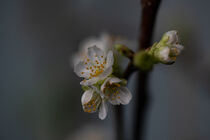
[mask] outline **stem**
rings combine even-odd
[[[136,71],[137,69],[137,68],[133,66],[132,62],[130,62],[127,67],[124,73],[123,74],[123,78],[127,80],[128,80],[132,73]]]
[[[124,113],[123,109],[124,110],[123,106],[116,106],[114,107],[115,111],[115,115],[116,129],[116,140],[123,140],[125,139],[124,134],[125,134],[124,131],[124,125],[125,127],[124,123],[125,119],[124,121],[124,116],[123,111]],[[130,57],[127,57],[131,60],[130,61],[125,71],[122,76],[122,78],[126,79],[127,81],[128,79],[133,72],[137,70],[138,69],[134,67],[132,63],[133,62],[133,58],[134,52],[132,51],[129,52],[131,53]]]
[[[124,131],[124,120],[125,122],[124,117],[123,110],[124,110],[123,106],[116,106],[114,107],[115,111],[115,115],[116,129],[116,140],[123,140],[125,139],[124,134],[125,134]],[[124,73],[123,74],[123,78],[128,80],[128,79],[130,76],[136,69],[132,64],[132,60],[128,65],[128,66]]]
[[[139,71],[137,88],[138,90],[138,94],[136,94],[136,101],[134,111],[134,123],[133,121],[134,129],[135,129],[133,134],[134,138],[132,139],[138,140],[143,139],[143,137],[144,131],[143,131],[146,113],[146,111],[148,104],[148,89],[147,91],[148,85],[148,80],[149,72],[141,71]],[[160,5],[161,0],[141,0],[141,5],[142,11],[140,28],[139,43],[139,50],[148,48],[151,44],[152,37],[155,21],[159,5]]]

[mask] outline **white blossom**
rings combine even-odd
[[[113,52],[112,51],[108,51],[108,53],[103,52],[103,51],[96,46],[92,46],[94,47],[89,47],[88,50],[86,58],[84,61],[80,61],[79,63],[75,65],[74,70],[74,71],[79,77],[83,77],[85,79],[79,84],[87,86],[92,85],[98,82],[99,81],[104,79],[112,73],[112,66],[114,62]]]
[[[104,81],[104,82],[101,87],[101,90],[104,95],[104,99],[109,101],[111,104],[116,105],[122,104],[125,105],[129,103],[132,98],[132,94],[131,93],[127,87],[125,87],[125,82],[120,79],[116,77],[110,77],[108,78]]]
[[[107,102],[108,102],[114,105],[118,105],[122,104],[125,105],[129,103],[132,98],[132,94],[131,93],[127,87],[125,87],[126,83],[125,81],[120,79],[116,77],[110,77],[106,78],[100,88],[94,86],[90,86],[90,88],[84,92],[84,93],[81,100],[84,112],[93,113],[98,111],[98,115],[101,120],[105,119],[107,115],[108,110],[107,106]]]
[[[84,41],[80,43],[79,47],[79,51],[75,54],[74,53],[72,61],[73,65],[74,65],[85,59],[86,59],[87,55],[88,49],[89,48],[93,46],[97,46],[100,49],[106,53],[108,53],[109,50],[113,50],[114,39],[108,34],[107,33],[103,33],[98,37],[90,37],[85,40]]]
[[[73,61],[74,65],[74,72],[80,77],[85,79],[79,83],[84,87],[85,92],[82,96],[81,101],[83,108],[84,112],[93,113],[98,111],[98,117],[102,120],[106,118],[108,109],[107,106],[107,101],[114,105],[124,104],[124,105],[129,103],[132,97],[130,92],[125,86],[124,81],[116,77],[110,77],[112,73],[114,61],[113,50],[112,52],[114,42],[108,34],[104,34],[99,38],[93,38],[89,39],[82,43],[79,53],[76,54]]]
[[[167,43],[170,44],[177,44],[179,40],[178,35],[176,30],[171,30],[173,31],[169,31],[165,33],[165,37],[166,35],[168,39]]]
[[[90,90],[86,90],[83,95],[81,99],[82,104],[83,108],[84,111],[89,113],[93,113],[97,111],[99,111],[99,115],[98,113],[99,118],[103,120],[104,119],[106,118],[108,109],[106,104],[104,100],[101,98],[100,94],[93,89],[88,89]]]
[[[166,46],[167,47],[165,47],[161,50],[159,52],[159,59],[163,61],[164,62],[170,61],[169,60],[169,58],[170,48]]]
[[[154,49],[155,51],[154,53],[156,58],[158,58],[160,62],[164,63],[168,64],[166,63],[171,63],[175,62],[177,56],[180,55],[180,54],[184,48],[180,43],[179,45],[179,39],[177,31],[173,30],[171,31],[169,31],[165,33],[161,41],[155,46],[158,49]]]

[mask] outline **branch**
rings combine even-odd
[[[133,117],[134,123],[133,121],[134,129],[135,129],[133,132],[134,138],[132,139],[138,140],[143,138],[144,129],[143,129],[146,116],[146,111],[148,104],[148,93],[147,89],[148,85],[148,80],[149,72],[141,71],[139,71],[138,84],[137,83],[138,92],[136,95],[136,101],[135,105],[134,112],[135,113]],[[160,5],[161,0],[141,0],[142,13],[141,18],[141,22],[139,32],[140,32],[139,39],[139,50],[143,49],[147,49],[151,44],[152,36],[155,23],[155,21],[159,5]]]
[[[141,0],[141,4],[142,12],[141,22],[139,32],[140,32],[139,39],[139,50],[148,48],[151,44],[151,42],[153,31],[154,26],[157,13],[157,11],[159,7],[161,0]]]
[[[157,13],[158,8],[161,1],[162,0],[141,0],[142,12],[141,23],[140,27],[139,44],[139,50],[148,48],[150,45],[152,37],[153,30]],[[134,113],[134,120],[133,124],[135,129],[133,135],[133,139],[135,140],[139,140],[139,138],[142,138],[143,130],[143,124],[145,115],[146,107],[148,103],[147,83],[148,81],[148,72],[139,71],[139,81],[142,83],[138,83],[137,87],[139,92],[136,96],[137,101],[135,105]],[[117,133],[117,140],[121,140],[125,137],[123,137],[124,131],[124,124],[123,111],[122,106],[118,106],[117,108],[116,106],[116,113]],[[123,74],[123,78],[127,79],[128,80],[130,76],[133,72],[137,70],[133,64],[133,57],[129,59],[131,60]]]

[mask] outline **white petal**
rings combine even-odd
[[[101,80],[103,80],[107,77],[112,73],[112,67],[110,67],[108,68],[97,77],[91,78],[93,79],[85,80],[81,81],[80,84],[86,86],[92,85],[96,83]]]
[[[111,77],[110,81],[109,79],[110,84],[116,83],[120,83],[122,80],[116,77]]]
[[[114,58],[113,53],[112,51],[109,51],[106,58],[108,58],[106,60],[107,62],[106,67],[108,67],[112,66],[114,62]]]
[[[93,92],[93,90],[88,90],[84,92],[81,99],[81,103],[84,104],[90,101],[93,95],[94,90]]]
[[[109,67],[108,68],[103,71],[105,72],[103,72],[98,76],[99,78],[99,80],[103,80],[107,77],[112,73],[112,67],[111,66]]]
[[[177,31],[175,30],[170,31],[166,32],[166,35],[169,37],[168,44],[174,44],[178,42],[178,38]]]
[[[128,89],[129,88],[124,87],[120,87],[119,89],[119,93],[120,99],[117,100],[119,100],[121,104],[125,105],[129,103],[132,98],[132,95]]]
[[[73,54],[70,58],[71,66],[73,67],[77,65],[75,64],[77,64],[82,60],[79,54],[80,53],[77,53]]]
[[[101,88],[102,93],[107,83],[111,78],[112,77],[110,77],[106,79],[103,83],[101,87]]]
[[[106,104],[105,101],[102,101],[102,102],[99,109],[99,114],[98,115],[101,120],[104,120],[106,118],[108,109]]]
[[[120,103],[121,103],[119,99],[114,99],[113,101],[110,97],[109,102],[113,105],[120,105]]]
[[[104,51],[108,51],[106,50],[111,48],[108,48],[111,46],[112,42],[111,38],[108,34],[104,33],[103,33],[99,36],[101,37],[91,37],[83,41],[80,45],[80,47],[81,45],[83,49],[85,47],[87,48],[91,46],[96,46],[102,50]]]
[[[96,83],[100,80],[99,77],[96,77],[88,80],[84,80],[80,82],[81,85],[88,86],[92,85]]]
[[[95,58],[95,55],[102,56],[100,55],[104,55],[103,51],[96,46],[92,46],[94,47],[89,47],[88,50],[88,56],[91,58]]]
[[[102,33],[100,36],[100,42],[104,45],[99,46],[101,47],[97,46],[104,51],[106,53],[109,51],[107,50],[112,50],[113,49],[112,44],[113,46],[113,40],[112,40],[110,35],[106,33]]]
[[[106,84],[107,84],[108,81],[110,84],[116,83],[120,83],[122,80],[116,77],[110,77],[106,79],[103,83],[101,87],[101,89],[102,93],[104,89]]]
[[[102,44],[100,40],[98,38],[94,37],[89,37],[91,38],[88,38],[82,42],[81,42],[79,46],[82,48],[80,49],[82,49],[86,51],[87,51],[88,48],[92,46],[97,46],[101,49],[99,46],[103,45]]]
[[[166,47],[159,52],[159,56],[165,61],[167,61],[169,57],[170,49],[169,47]]]
[[[172,46],[176,47],[176,48],[181,52],[184,48],[185,47],[179,44],[176,44]]]
[[[74,72],[80,77],[88,78],[86,77],[88,77],[90,72],[87,70],[86,69],[86,64],[85,66],[84,62],[80,62],[74,66]]]

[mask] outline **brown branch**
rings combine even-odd
[[[147,88],[148,88],[149,72],[141,71],[139,71],[138,81],[137,86],[138,92],[136,95],[135,99],[136,99],[134,111],[134,120],[133,124],[134,126],[133,137],[134,135],[133,139],[138,140],[143,139],[145,118],[146,118],[146,110],[148,106],[148,99],[149,101],[148,95],[149,97],[148,92]],[[160,4],[161,0],[141,0],[141,13],[142,11],[141,19],[139,41],[139,50],[148,48],[151,44],[152,36],[158,9]]]
[[[157,13],[157,11],[159,7],[161,0],[141,0],[142,15],[141,16],[140,32],[139,39],[139,49],[144,49],[148,48],[151,44],[152,35]]]
[[[143,131],[146,113],[146,111],[148,104],[148,90],[147,92],[148,80],[149,72],[141,71],[139,71],[138,81],[137,86],[138,92],[136,95],[135,100],[133,124],[135,130],[133,132],[133,138],[131,139],[136,140],[143,139],[143,135],[144,131]],[[152,36],[155,23],[155,21],[157,13],[161,0],[141,0],[141,5],[142,11],[140,28],[139,41],[139,50],[146,49],[151,45]],[[117,106],[116,109],[116,113],[117,133],[117,140],[123,140],[124,138],[123,133],[124,135],[124,125],[123,110],[122,106]],[[133,72],[137,70],[133,65],[132,63],[132,59],[131,57],[131,61],[128,65],[124,73],[123,74],[123,78],[128,79]]]

